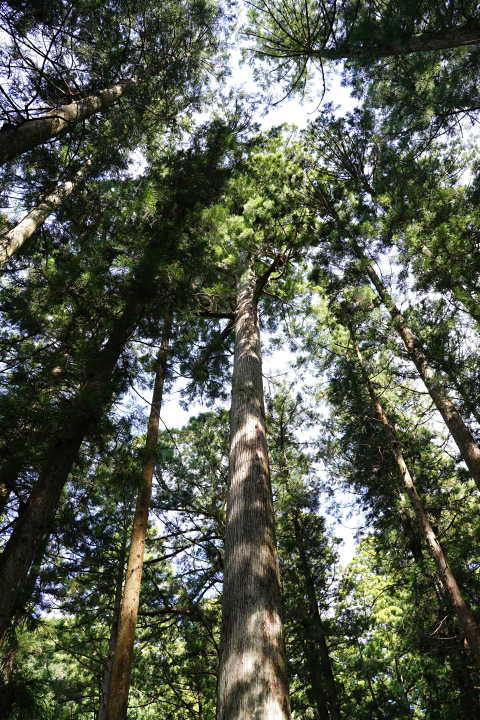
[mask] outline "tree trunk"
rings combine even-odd
[[[259,324],[257,302],[258,289],[252,267],[240,278],[235,323],[235,343],[230,420],[230,451],[225,549],[225,565],[217,706],[217,720],[289,720],[290,714],[281,604],[281,596],[273,504],[266,442]]]
[[[404,459],[393,429],[389,424],[385,413],[377,398],[375,390],[365,367],[357,343],[355,343],[355,350],[364,381],[368,389],[373,404],[379,416],[404,483],[405,489],[409,498],[419,525],[427,542],[431,554],[436,566],[439,577],[451,602],[463,631],[468,644],[478,664],[480,665],[480,632],[475,622],[470,610],[466,604],[460,589],[444,555],[439,542],[431,526]]]
[[[341,720],[341,713],[324,627],[319,611],[315,584],[304,543],[300,515],[292,495],[290,481],[290,468],[287,458],[285,443],[285,424],[283,413],[280,423],[279,449],[282,455],[282,472],[284,476],[286,489],[291,499],[291,514],[297,550],[300,561],[301,572],[304,579],[304,589],[307,599],[307,612],[305,617],[304,626],[307,631],[306,646],[307,667],[310,677],[311,693],[317,708],[319,718],[329,717],[333,720]],[[328,698],[328,713],[326,707],[325,698],[322,692],[322,684],[326,687]]]
[[[72,129],[81,121],[108,108],[117,102],[129,89],[137,84],[136,78],[129,81],[118,83],[95,94],[50,111],[37,118],[24,121],[15,128],[0,130],[0,166],[29,150]]]
[[[0,469],[0,517],[2,516],[9,501],[11,495],[14,489],[20,472],[23,466],[22,460],[17,457],[6,461]]]
[[[398,659],[396,654],[394,657],[395,671],[398,687],[400,688],[400,692],[397,697],[404,706],[406,712],[407,712],[409,720],[414,720],[414,718],[411,707],[411,704],[406,691],[403,676],[399,664]]]
[[[340,707],[326,638],[322,620],[319,612],[315,586],[304,544],[302,531],[297,509],[293,507],[292,514],[296,544],[300,559],[301,568],[305,583],[305,587],[308,603],[309,617],[307,621],[310,634],[308,640],[314,647],[316,656],[313,671],[319,669],[327,691],[330,716],[331,720],[341,720]],[[325,703],[325,698],[319,694],[319,688],[312,675],[312,688],[321,717],[320,706]]]
[[[112,674],[108,698],[106,720],[125,720],[127,715],[128,701],[137,616],[138,612],[142,570],[152,485],[156,458],[160,412],[168,357],[168,348],[172,325],[171,316],[165,320],[162,336],[161,347],[158,357],[142,467],[142,478],[138,493],[133,524],[131,542],[116,645],[115,649]]]
[[[480,450],[471,433],[426,358],[417,340],[379,277],[356,241],[352,241],[355,252],[361,261],[379,296],[389,310],[396,330],[402,339],[409,355],[416,367],[435,405],[442,416],[478,488],[480,489]]]
[[[59,186],[40,203],[0,240],[0,267],[4,265],[12,254],[17,251],[30,236],[43,224],[46,219],[62,202],[88,174],[92,166],[92,160],[89,158],[75,174],[71,180],[66,181]]]
[[[429,31],[411,36],[403,42],[389,44],[365,43],[360,46],[351,46],[347,43],[339,43],[337,47],[331,48],[317,49],[305,47],[300,54],[308,57],[335,60],[372,59],[379,58],[400,57],[416,53],[433,52],[461,47],[476,47],[480,42],[480,24],[478,20],[472,19],[461,25],[442,31]]]
[[[0,557],[0,642],[3,637],[15,609],[15,600],[24,584],[40,543],[56,511],[61,494],[86,433],[91,425],[102,413],[110,398],[111,380],[116,363],[137,321],[143,305],[131,303],[120,317],[106,344],[92,364],[88,378],[68,410],[48,455],[43,469]]]
[[[110,686],[113,667],[114,654],[117,640],[120,614],[122,600],[126,550],[126,543],[127,537],[126,528],[124,527],[121,550],[118,566],[118,572],[116,580],[114,603],[114,608],[110,633],[109,644],[106,663],[103,680],[97,720],[106,720],[106,716]]]

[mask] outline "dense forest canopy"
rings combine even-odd
[[[242,5],[214,0],[137,1],[15,0],[0,3],[0,147],[2,215],[0,305],[0,719],[164,720],[474,720],[480,716],[480,363],[480,166],[477,146],[480,103],[480,16],[476,2],[253,0]],[[258,130],[260,114],[275,99],[309,95],[317,110],[299,125]],[[345,567],[339,561],[338,520],[346,510],[363,519],[354,556]],[[350,112],[323,99],[335,73],[358,103]],[[288,350],[291,365],[266,378],[261,355]],[[237,88],[239,52],[254,69],[254,93]],[[177,395],[191,414],[183,427],[174,428],[168,410]]]

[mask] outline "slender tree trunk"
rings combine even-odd
[[[230,420],[230,452],[225,549],[225,564],[217,705],[217,720],[289,720],[290,714],[281,604],[281,596],[273,504],[266,442],[259,324],[257,302],[258,289],[252,268],[248,268],[239,281],[235,326],[235,343]]]
[[[31,235],[43,224],[46,219],[90,172],[92,165],[92,160],[89,158],[75,174],[71,180],[66,181],[59,186],[40,203],[0,240],[0,267],[4,265],[12,254],[16,252]]]
[[[115,649],[117,640],[123,589],[123,584],[125,572],[125,564],[127,537],[126,527],[124,529],[115,588],[114,606],[107,657],[97,718],[97,720],[106,720],[107,707],[112,674]]]
[[[306,621],[301,624],[305,631],[305,636],[302,640],[305,660],[305,665],[307,672],[307,685],[305,689],[306,696],[312,707],[312,713],[316,713],[315,720],[331,720],[329,711],[328,704],[325,700],[324,687],[324,678],[317,648],[311,637],[307,637],[310,630],[310,624]]]
[[[406,691],[403,676],[399,665],[397,655],[394,656],[395,672],[396,676],[398,685],[401,689],[398,697],[404,705],[406,711],[408,715],[409,720],[415,720],[411,708],[411,704]]]
[[[439,578],[438,573],[431,571],[425,559],[424,550],[422,542],[423,534],[416,521],[414,526],[404,508],[398,514],[399,520],[403,534],[407,540],[413,558],[426,580],[430,583],[441,608],[450,607],[449,599],[445,593],[445,588]],[[404,500],[406,495],[395,487],[392,491],[394,498]]]
[[[414,363],[435,405],[442,416],[478,488],[480,489],[480,449],[469,430],[425,356],[418,341],[412,332],[386,288],[356,241],[352,242],[356,254],[361,261],[379,296],[389,310],[396,330],[402,339],[409,355]]]
[[[355,343],[355,350],[364,381],[367,387],[373,404],[379,416],[404,483],[405,489],[436,566],[439,577],[451,602],[463,631],[468,644],[478,664],[480,665],[480,632],[466,603],[459,587],[429,521],[402,454],[399,443],[382,407],[379,402],[376,393],[365,366],[357,343]]]
[[[357,645],[366,680],[368,685],[370,694],[377,719],[378,720],[383,720],[385,714],[381,711],[377,697],[374,690],[371,673],[366,663],[362,648],[362,644],[357,637]]]
[[[116,84],[100,91],[96,95],[92,95],[50,111],[37,118],[25,121],[14,128],[0,131],[0,166],[29,150],[72,129],[81,121],[108,108],[117,102],[129,89],[137,84],[136,78],[125,82]]]
[[[293,525],[297,551],[299,556],[302,575],[305,583],[304,587],[307,598],[308,615],[305,620],[304,626],[308,634],[307,641],[307,661],[309,673],[311,677],[311,692],[317,706],[317,711],[320,719],[328,715],[325,705],[325,698],[321,690],[323,684],[326,688],[328,697],[328,709],[331,720],[341,720],[341,713],[324,627],[319,611],[315,584],[304,543],[300,515],[292,496],[290,482],[290,469],[287,458],[285,443],[285,426],[283,413],[280,424],[279,448],[282,454],[282,467],[286,488],[292,501],[291,508],[291,516]]]
[[[142,478],[138,493],[134,517],[128,563],[112,671],[107,707],[106,720],[126,720],[136,625],[138,611],[144,552],[152,485],[156,458],[160,412],[168,357],[168,348],[172,325],[171,316],[165,320],[162,336],[161,346],[158,357],[142,467]]]
[[[2,639],[15,609],[15,601],[24,584],[40,543],[56,511],[61,494],[86,433],[91,425],[101,414],[110,399],[112,374],[118,359],[137,321],[142,306],[131,303],[120,317],[106,344],[92,364],[88,378],[68,410],[48,455],[43,469],[0,557],[0,640]]]
[[[315,586],[303,539],[303,535],[297,509],[293,507],[292,514],[296,544],[299,555],[302,572],[304,579],[309,611],[308,628],[310,632],[309,641],[315,648],[317,656],[315,666],[319,669],[327,691],[329,709],[331,720],[341,720],[340,707],[325,633],[322,620],[319,612]],[[311,683],[316,698],[317,706],[323,705],[325,701],[324,697],[319,694],[319,687]]]

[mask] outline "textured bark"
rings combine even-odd
[[[449,431],[478,488],[480,489],[480,449],[451,399],[429,363],[417,339],[369,261],[358,244],[353,240],[353,246],[356,253],[376,289],[379,296],[389,311],[396,330],[402,339],[408,353],[416,367],[436,407],[442,416]]]
[[[480,632],[468,607],[426,514],[421,500],[417,492],[401,451],[399,443],[383,409],[379,402],[374,388],[364,364],[358,345],[355,342],[355,350],[364,381],[368,389],[373,404],[380,419],[399,470],[402,477],[405,489],[411,503],[418,523],[426,540],[432,557],[435,563],[439,577],[451,602],[463,631],[468,644],[478,664],[480,665]]]
[[[4,265],[12,254],[16,252],[31,235],[44,223],[46,219],[62,202],[88,174],[92,166],[92,162],[89,158],[75,174],[72,179],[64,182],[51,193],[0,240],[0,266]]]
[[[55,514],[61,494],[85,436],[90,426],[101,414],[110,398],[111,377],[118,359],[136,323],[141,307],[131,304],[119,319],[107,342],[91,366],[89,376],[68,410],[49,452],[43,469],[0,557],[0,640],[4,635],[14,612],[16,599],[24,584],[38,548]]]
[[[111,678],[106,716],[106,720],[124,720],[127,716],[128,700],[140,591],[147,526],[158,440],[159,420],[168,356],[168,348],[172,325],[171,317],[165,321],[157,364],[142,467],[142,476],[136,503],[125,583]]]
[[[117,640],[122,599],[124,575],[124,567],[126,552],[126,541],[127,537],[126,530],[124,530],[121,551],[118,566],[118,572],[116,580],[114,603],[114,608],[110,633],[109,644],[104,675],[97,717],[97,720],[106,720],[107,707],[112,674],[115,649]]]
[[[235,323],[235,343],[230,422],[230,452],[225,549],[225,565],[217,706],[217,720],[289,720],[290,714],[281,605],[281,596],[272,495],[266,441],[259,325],[257,303],[258,288],[252,270],[247,270],[240,280]]]
[[[129,89],[137,84],[136,79],[116,84],[100,91],[96,95],[92,95],[50,111],[37,118],[25,121],[14,128],[0,131],[0,166],[41,144],[70,130],[83,120],[108,108],[118,101]]]

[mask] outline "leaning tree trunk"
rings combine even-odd
[[[225,547],[225,564],[217,705],[217,720],[289,720],[290,714],[281,604],[281,596],[273,504],[266,442],[260,338],[255,277],[250,267],[239,281],[235,326],[235,343],[230,420],[230,449]]]
[[[96,95],[88,96],[79,100],[52,110],[37,118],[25,121],[11,129],[0,130],[0,166],[49,140],[69,131],[80,122],[95,114],[105,110],[114,104],[131,88],[137,84],[137,80],[134,78],[128,81],[117,84],[99,91]]]
[[[162,336],[161,346],[158,357],[142,467],[142,478],[138,493],[133,523],[130,549],[124,590],[109,690],[106,720],[126,720],[136,626],[138,611],[144,552],[153,479],[157,450],[160,412],[168,357],[168,348],[172,325],[171,317],[165,320]]]
[[[384,285],[356,241],[351,241],[357,256],[361,261],[379,296],[389,311],[396,330],[402,339],[409,355],[416,367],[435,405],[442,416],[449,431],[478,488],[480,489],[480,449],[451,399],[427,359],[418,341]]]
[[[416,518],[424,536],[437,569],[437,573],[456,614],[468,644],[478,664],[480,665],[480,632],[469,609],[443,552],[437,537],[433,531],[402,454],[399,443],[383,409],[379,402],[376,393],[365,366],[357,343],[354,343],[355,350],[363,378],[374,406],[382,424],[399,470],[402,477],[405,489],[415,513]]]
[[[143,305],[132,303],[120,317],[106,344],[90,367],[89,377],[66,412],[66,416],[60,425],[56,439],[50,449],[43,469],[0,557],[0,643],[11,620],[16,604],[16,599],[24,584],[38,548],[56,511],[63,490],[84,438],[91,424],[101,416],[111,396],[111,380],[116,363],[137,321]]]
[[[0,267],[4,265],[12,254],[14,254],[33,233],[44,223],[47,218],[63,201],[88,174],[91,169],[92,164],[92,160],[88,159],[73,176],[71,180],[68,180],[61,184],[31,211],[13,228],[0,239]]]
[[[462,47],[467,48],[471,47],[476,48],[480,42],[480,24],[477,19],[469,18],[465,23],[442,30],[427,30],[422,33],[406,37],[400,42],[389,44],[378,44],[373,39],[371,43],[365,42],[361,45],[352,45],[347,41],[338,43],[337,47],[327,48],[303,47],[297,55],[307,58],[318,58],[326,60],[343,60],[368,59],[369,63],[373,59],[380,58],[401,57],[413,54],[435,52]]]

